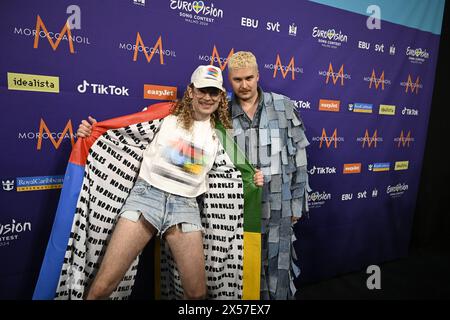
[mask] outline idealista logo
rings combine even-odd
[[[394,142],[398,144],[397,145],[398,148],[403,147],[410,147],[410,143],[415,141],[415,140],[411,135],[411,131],[407,131],[409,132],[405,135],[404,131],[402,129],[400,135],[401,136],[394,138]]]
[[[319,111],[335,112],[339,112],[340,110],[340,101],[338,100],[332,100],[320,99],[319,102]]]
[[[367,144],[368,149],[369,148],[373,147],[375,148],[377,147],[377,143],[382,142],[383,142],[383,138],[378,136],[378,130],[376,129],[372,135],[371,137],[367,128],[364,135],[364,137],[359,137],[356,139],[358,142],[362,142],[362,148],[365,148]]]
[[[357,174],[361,173],[362,164],[360,163],[351,163],[347,164],[344,164],[343,169],[343,174]]]
[[[408,170],[409,166],[409,161],[396,161],[395,164],[394,170],[397,171],[401,171]]]
[[[341,86],[344,86],[344,79],[349,80],[351,79],[351,75],[344,73],[344,64],[342,64],[338,72],[337,73],[334,71],[332,63],[330,62],[328,69],[328,71],[323,70],[319,71],[319,75],[325,77],[326,77],[326,84],[330,83],[330,79],[331,79],[334,85],[339,81]]]
[[[396,106],[394,105],[387,105],[381,104],[379,107],[379,114],[382,115],[395,115]]]
[[[417,77],[414,83],[413,83],[411,75],[408,75],[408,77],[407,82],[402,82],[399,84],[403,87],[405,87],[405,93],[409,93],[407,92],[411,91],[411,93],[416,93],[416,96],[419,92],[419,89],[422,89],[423,87],[423,86],[420,82],[420,76],[417,76]]]
[[[9,179],[5,180],[2,180],[2,186],[4,191],[13,191],[14,189],[14,179],[9,180]]]
[[[5,223],[4,222],[0,223],[0,246],[7,246],[11,244],[9,243],[19,239],[19,235],[26,232],[31,232],[32,228],[31,222],[19,222],[14,219],[11,219],[11,222]]]
[[[33,91],[38,92],[59,93],[59,77],[51,76],[37,75],[29,74],[15,73],[7,72],[8,86],[8,90]]]
[[[385,89],[385,85],[391,85],[391,81],[387,79],[385,79],[385,74],[384,69],[382,72],[380,76],[378,78],[377,76],[374,69],[373,69],[370,77],[364,77],[364,81],[369,82],[369,88],[375,88],[377,91],[381,85],[381,90],[383,90]]]
[[[34,37],[33,48],[38,49],[40,39],[47,39],[53,51],[56,51],[61,43],[63,41],[68,43],[68,49],[71,54],[75,54],[74,43],[86,45],[90,45],[88,37],[71,34],[77,29],[81,29],[81,11],[78,5],[71,5],[67,7],[66,13],[71,14],[65,21],[60,31],[59,32],[49,31],[44,21],[39,14],[37,15],[35,28],[25,27],[14,27],[14,34],[29,37]]]
[[[418,48],[414,49],[408,46],[406,50],[406,55],[411,63],[417,64],[421,64],[427,60],[428,60],[430,56],[426,49]]]
[[[359,113],[372,113],[373,111],[373,104],[365,103],[351,103],[353,104],[349,104],[348,109],[349,111]]]
[[[335,49],[341,47],[342,43],[347,43],[348,41],[348,36],[342,33],[342,31],[336,32],[336,30],[334,29],[323,30],[318,27],[314,27],[312,33],[312,37],[314,38],[318,38],[318,43],[319,43],[324,47]]]
[[[314,174],[323,175],[332,174],[336,174],[336,168],[334,167],[320,167],[312,166],[314,167],[307,171],[311,175],[316,175]]]
[[[212,65],[218,64],[217,65],[222,71],[226,68],[228,61],[230,58],[234,53],[234,48],[231,48],[226,58],[220,56],[220,55],[215,45],[214,46],[211,55],[199,55],[199,60],[202,61],[208,62]]]
[[[326,193],[325,191],[319,192],[317,191],[313,193],[309,193],[307,197],[308,203],[308,207],[311,209],[319,208],[323,206],[326,202],[327,201],[331,200],[332,197],[330,193]]]
[[[368,169],[369,171],[376,172],[383,172],[390,171],[390,163],[388,162],[384,162],[386,163],[377,163],[369,164]]]
[[[133,57],[133,61],[137,61],[138,55],[139,52],[144,53],[146,59],[149,64],[153,58],[155,54],[159,56],[159,62],[162,66],[164,63],[164,57],[176,58],[176,51],[168,49],[164,49],[163,46],[162,36],[158,37],[153,47],[146,46],[139,32],[137,32],[135,44],[127,43],[119,43],[119,49],[121,49],[134,52]]]
[[[16,180],[17,192],[32,191],[42,190],[55,189],[61,189],[63,184],[64,177],[62,174],[58,176],[47,176],[25,177],[18,177]]]
[[[316,142],[320,141],[319,149],[320,147],[321,149],[324,144],[327,148],[329,148],[333,145],[335,149],[338,148],[338,142],[344,142],[344,138],[337,135],[337,129],[338,128],[334,129],[332,136],[328,136],[326,131],[323,127],[322,134],[320,137],[313,137],[312,140]]]
[[[41,117],[39,128],[39,133],[33,132],[25,132],[19,133],[18,138],[21,139],[37,139],[37,150],[41,150],[43,138],[45,140],[50,140],[55,149],[58,149],[63,141],[63,139],[70,139],[72,147],[74,145],[75,141],[74,142],[75,136],[73,133],[73,129],[72,124],[70,118],[68,121],[63,131],[61,132],[51,132],[48,127],[44,120]],[[58,141],[55,140],[58,139]]]
[[[403,183],[399,183],[398,185],[392,186],[389,185],[386,190],[386,193],[390,196],[394,198],[402,196],[409,188],[409,187],[407,184]]]
[[[273,78],[277,77],[277,73],[279,70],[282,76],[284,80],[290,71],[291,74],[291,79],[295,81],[295,73],[303,73],[303,69],[299,67],[295,67],[295,58],[293,57],[289,60],[289,64],[287,65],[283,65],[279,54],[277,54],[275,65],[273,64],[265,64],[264,67],[265,69],[274,70],[273,74]]]
[[[163,100],[176,100],[177,96],[177,87],[167,86],[148,84],[144,84],[144,99]]]
[[[124,86],[120,87],[113,85],[94,84],[89,82],[85,80],[83,80],[83,84],[78,85],[77,88],[78,92],[83,94],[87,92],[89,93],[105,95],[106,95],[130,96],[128,92],[129,88],[125,88]]]
[[[210,5],[206,5],[204,1],[193,1],[171,0],[169,6],[170,10],[175,10],[179,12],[179,16],[183,18],[186,22],[201,25],[207,26],[211,23],[217,22],[218,20],[223,18],[224,13],[222,9],[218,8],[211,1]]]

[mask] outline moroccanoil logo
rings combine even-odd
[[[17,73],[13,73],[7,72],[8,85],[8,89],[11,90],[31,91],[44,92],[55,93],[59,93],[59,77],[38,75]]]
[[[295,67],[295,59],[296,58],[292,57],[287,65],[283,64],[282,63],[279,53],[277,56],[275,64],[265,64],[264,67],[265,69],[274,70],[273,74],[273,78],[275,78],[279,70],[284,80],[289,73],[290,72],[291,74],[291,79],[295,81],[295,74],[298,73],[303,73],[303,69],[299,67]]]
[[[409,166],[409,161],[399,161],[395,162],[395,167],[394,169],[395,171],[408,170]]]
[[[385,74],[384,69],[382,72],[380,76],[378,78],[377,76],[374,69],[373,69],[370,77],[365,77],[364,80],[365,81],[369,82],[369,88],[370,88],[374,87],[377,91],[381,85],[381,90],[383,90],[385,89],[385,85],[390,85],[391,83],[391,81],[387,79],[385,79]]]
[[[41,29],[41,27],[44,32],[45,36],[49,42],[54,52],[57,49],[61,41],[64,37],[64,36],[67,32],[67,37],[66,37],[68,40],[70,53],[74,54],[73,39],[70,29],[69,23],[67,20],[62,29],[56,38],[56,42],[53,41],[44,23],[39,15],[37,15],[36,27],[36,31],[33,48],[38,48],[39,42],[39,36]]]
[[[405,87],[405,93],[409,93],[407,92],[411,91],[411,93],[416,93],[416,96],[419,92],[419,89],[422,89],[423,87],[423,86],[420,82],[420,78],[418,75],[415,81],[414,83],[410,74],[408,77],[407,82],[401,82],[401,86]]]
[[[379,114],[384,115],[395,115],[396,106],[394,105],[385,105],[381,104],[379,108]]]
[[[338,72],[335,72],[335,71],[331,62],[330,62],[329,66],[328,71],[323,70],[319,71],[319,75],[326,77],[326,84],[330,83],[330,78],[335,86],[340,79],[340,85],[344,87],[344,79],[348,79],[347,80],[351,79],[351,75],[347,74],[344,73],[344,64],[342,64]]]
[[[343,137],[339,137],[337,133],[337,128],[333,131],[332,135],[328,136],[326,131],[323,127],[322,134],[320,137],[313,137],[312,140],[316,142],[320,142],[319,148],[322,148],[323,144],[324,146],[325,144],[326,148],[330,148],[333,144],[335,149],[338,147],[338,142],[343,142],[344,138]]]
[[[319,110],[322,111],[335,112],[339,112],[340,110],[340,101],[338,100],[330,100],[320,99],[319,102]]]
[[[72,147],[73,147],[74,143],[74,137],[72,124],[70,118],[68,121],[63,131],[59,133],[55,133],[50,131],[44,120],[41,117],[39,129],[37,146],[37,150],[41,150],[42,146],[42,139],[46,137],[46,138],[50,140],[56,150],[59,148],[64,138],[70,138]],[[59,139],[56,142],[55,138]]]
[[[361,173],[361,163],[351,163],[349,164],[344,164],[343,170],[343,174],[357,174]]]
[[[144,87],[144,99],[163,100],[176,100],[177,96],[177,87],[159,85],[145,84]]]
[[[137,61],[137,59],[138,53],[140,48],[142,52],[144,52],[147,62],[150,63],[155,53],[160,55],[160,65],[164,64],[164,59],[162,42],[162,38],[160,35],[156,42],[154,46],[149,50],[144,49],[142,48],[146,48],[141,36],[139,32],[137,32],[137,34],[135,46],[134,50],[133,61]]]
[[[396,141],[397,145],[398,148],[403,147],[410,147],[410,143],[415,141],[415,140],[411,135],[411,131],[408,131],[407,135],[403,130],[402,130],[399,137],[395,138],[394,141],[395,143]]]
[[[230,58],[234,53],[234,48],[231,48],[226,58],[220,56],[216,46],[214,45],[211,55],[204,55],[200,54],[199,56],[199,60],[202,61],[209,62],[211,66],[212,65],[218,64],[217,65],[222,71],[226,68],[228,61]]]
[[[358,142],[362,142],[362,148],[365,148],[367,144],[368,149],[369,148],[373,147],[376,148],[378,142],[383,142],[383,138],[378,136],[378,130],[375,130],[371,137],[368,130],[369,129],[366,129],[364,137],[358,137],[357,140]]]

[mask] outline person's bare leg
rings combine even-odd
[[[120,218],[114,230],[98,272],[92,284],[86,297],[87,300],[108,298],[120,282],[129,268],[131,264],[156,232],[156,229],[141,216],[137,223],[124,218]]]
[[[173,227],[167,231],[165,238],[169,245],[171,251],[176,263],[181,279],[185,299],[205,299],[207,293],[206,284],[205,261],[203,247],[203,240],[201,231],[197,231],[184,233],[177,227]]]

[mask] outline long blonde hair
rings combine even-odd
[[[192,100],[189,95],[189,87],[192,91],[194,88],[193,84],[190,84],[188,89],[185,91],[182,99],[177,101],[171,108],[171,114],[172,114],[178,117],[178,123],[186,130],[191,131],[194,121],[193,113]],[[211,125],[214,129],[216,121],[220,121],[226,129],[231,129],[232,127],[230,116],[228,109],[228,102],[227,97],[225,92],[220,91],[220,96],[219,105],[215,112],[210,116]]]

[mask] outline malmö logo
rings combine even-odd
[[[70,118],[68,121],[62,133],[57,133],[51,132],[43,119],[41,118],[40,122],[38,138],[37,146],[37,150],[41,150],[42,146],[42,138],[49,138],[56,150],[59,148],[63,140],[66,136],[70,137],[72,147],[74,144],[74,137],[72,124]],[[56,142],[55,138],[59,139]]]
[[[416,96],[419,92],[419,89],[422,89],[423,87],[423,86],[420,82],[420,76],[417,76],[417,77],[414,83],[410,74],[408,77],[407,82],[402,82],[401,85],[405,87],[405,93],[409,93],[407,92],[411,91],[411,93],[416,93]]]
[[[135,46],[134,50],[133,61],[137,61],[138,52],[140,51],[139,49],[144,52],[147,62],[150,63],[155,53],[159,54],[160,58],[160,64],[163,65],[164,63],[164,57],[163,51],[164,53],[162,42],[162,38],[160,35],[155,44],[150,50],[146,50],[146,48],[139,32],[137,32],[137,34]],[[146,51],[150,51],[149,53]]]
[[[413,137],[411,137],[411,131],[408,131],[408,132],[406,135],[403,130],[402,130],[399,137],[395,138],[394,141],[399,143],[397,145],[398,148],[403,147],[410,147],[410,143],[415,141]]]
[[[67,37],[69,45],[69,49],[70,53],[74,53],[73,39],[68,21],[67,20],[56,39],[57,38],[56,42],[53,42],[47,29],[44,23],[39,15],[37,15],[36,27],[36,31],[33,48],[37,49],[39,44],[39,35],[42,27],[46,37],[50,44],[54,52],[57,49],[61,41],[66,33],[67,33]]]

